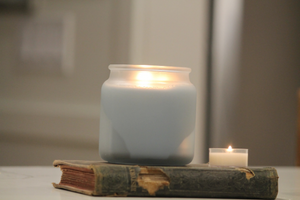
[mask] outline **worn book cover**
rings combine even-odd
[[[223,167],[210,167],[207,165],[166,166],[150,166],[130,165],[112,164],[105,162],[86,161],[62,160],[54,160],[53,166],[58,167],[62,170],[62,176],[59,184],[53,183],[53,187],[68,190],[89,195],[104,196],[141,196],[178,197],[200,197],[223,198],[252,198],[275,199],[278,192],[278,175],[276,169],[272,167],[249,167],[245,168]]]

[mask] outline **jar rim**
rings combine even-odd
[[[108,68],[111,70],[131,70],[148,71],[160,71],[177,72],[191,72],[191,69],[187,67],[168,66],[154,65],[140,65],[122,64],[110,64]]]

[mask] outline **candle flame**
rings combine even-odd
[[[141,71],[143,72],[139,72],[137,75],[136,79],[140,81],[149,81],[153,79],[152,73],[145,71]]]
[[[227,150],[227,151],[232,152],[232,147],[230,145]]]
[[[152,88],[159,82],[163,82],[168,81],[168,77],[160,75],[160,74],[153,73],[148,71],[141,71],[137,73],[135,78],[137,81],[137,85],[138,87],[147,88]]]

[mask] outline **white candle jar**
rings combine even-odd
[[[193,158],[194,150],[194,137],[196,106],[196,90],[189,79],[190,68],[181,67],[157,66],[145,65],[109,65],[110,75],[108,80],[102,85],[101,94],[100,132],[99,143],[99,151],[102,158],[109,162],[116,163],[135,164],[158,165],[182,165],[190,163]]]

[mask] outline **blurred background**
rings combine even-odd
[[[193,163],[208,162],[208,148],[215,147],[224,148],[230,146],[249,149],[249,165],[295,165],[297,152],[297,91],[300,85],[300,0],[225,0],[63,0],[0,0],[0,165],[51,165],[55,159],[71,159],[100,160],[98,152],[100,101],[101,84],[109,77],[108,64],[152,64],[191,67],[191,80],[198,90],[195,157]]]

